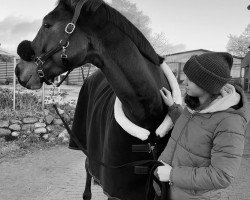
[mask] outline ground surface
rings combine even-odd
[[[85,177],[84,162],[85,156],[79,151],[70,150],[65,146],[58,146],[44,150],[39,150],[20,158],[10,159],[0,163],[0,200],[78,200],[82,199],[82,195],[85,183]],[[229,187],[227,191],[230,196],[229,200],[250,200],[250,126],[249,124],[246,146],[239,174],[233,185]],[[100,200],[107,199],[105,195],[103,195],[102,189],[96,185],[92,186],[93,200]]]
[[[20,158],[13,159],[0,163],[0,200],[77,200],[81,199],[85,184],[85,175],[84,164],[85,156],[79,151],[70,150],[65,146],[58,146],[45,150],[37,151]],[[103,195],[101,188],[96,185],[92,187],[93,196],[93,200],[97,200],[106,199],[105,195]]]
[[[85,156],[79,151],[69,150],[66,145],[64,146],[60,145],[44,150],[39,150],[29,153],[22,157],[0,160],[0,200],[78,200],[82,199],[82,193],[84,189],[85,181],[85,175],[84,164]],[[241,166],[238,176],[233,185],[229,187],[227,191],[230,196],[229,200],[250,200],[250,123],[246,133],[246,144]],[[95,185],[92,189],[93,196],[92,200],[100,200],[107,199],[100,187]],[[250,102],[249,105],[249,112],[250,110]]]

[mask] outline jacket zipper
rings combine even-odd
[[[175,151],[176,151],[177,145],[179,140],[183,134],[184,133],[184,129],[187,125],[189,121],[193,118],[194,114],[195,113],[191,114],[193,113],[190,113],[190,116],[189,116],[187,121],[181,132],[176,141],[176,144],[174,148],[173,154],[171,160],[170,164],[171,163],[172,164],[173,159]]]

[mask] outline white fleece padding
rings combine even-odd
[[[181,91],[179,85],[175,76],[169,66],[164,62],[160,65],[160,66],[168,80],[169,81],[170,87],[172,91],[172,95],[173,99],[176,104],[180,104],[181,106],[182,102]]]
[[[120,100],[116,97],[114,108],[114,115],[117,122],[127,133],[142,140],[146,140],[148,137],[150,133],[147,129],[142,128],[138,126],[129,120],[124,113],[122,108],[122,104]],[[161,63],[161,68],[163,71],[169,82],[172,91],[172,95],[174,100],[177,104],[182,104],[181,92],[177,81],[173,73],[169,67],[164,61],[162,65]],[[173,124],[173,123],[171,119],[168,114],[156,131],[156,134],[162,137],[167,134],[168,131],[172,128]]]
[[[160,66],[168,80],[172,91],[172,96],[175,103],[181,105],[182,103],[181,91],[176,78],[173,73],[169,66],[164,62],[160,65]],[[156,135],[161,136],[159,137],[164,137],[173,126],[173,123],[169,115],[166,115],[165,119],[164,120],[159,127],[155,130]]]
[[[226,84],[226,85],[222,87],[221,92],[220,90],[221,95],[211,103],[209,107],[205,108],[205,109],[200,111],[200,113],[211,113],[225,110],[233,106],[238,104],[240,100],[240,94],[237,93],[234,86],[230,84]]]
[[[147,139],[150,133],[147,129],[142,128],[138,126],[129,120],[124,113],[122,108],[122,104],[120,100],[116,97],[114,108],[114,115],[117,122],[125,131],[131,135],[140,139],[144,141],[145,140]]]

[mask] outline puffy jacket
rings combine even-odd
[[[247,119],[247,102],[243,91],[239,88],[235,91],[233,86],[233,91],[229,94],[223,96],[211,103],[209,107],[204,110],[199,112],[195,112],[187,108],[184,109],[181,115],[177,114],[179,109],[173,109],[170,114],[175,124],[169,141],[165,149],[160,156],[158,160],[162,160],[172,166],[170,178],[173,184],[171,184],[171,200],[187,200],[191,199],[208,200],[216,200],[220,199],[222,190],[219,189],[227,188],[232,182],[236,176],[239,169],[244,147],[244,134],[246,129]]]

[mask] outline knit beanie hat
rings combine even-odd
[[[224,85],[230,81],[230,73],[232,66],[233,62],[233,58],[231,54],[224,52],[209,52],[199,55],[195,55],[190,58],[186,63],[184,66],[183,70],[186,75],[189,79],[189,80],[193,82],[197,85],[211,94],[219,94],[221,89]]]

